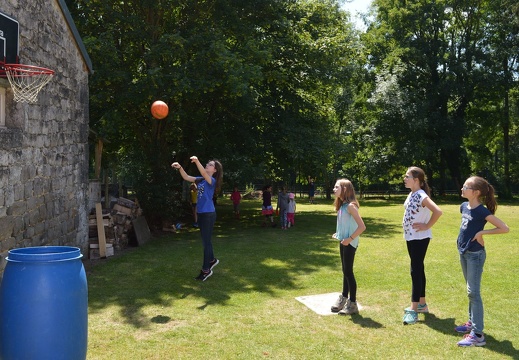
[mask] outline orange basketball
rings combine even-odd
[[[168,106],[165,102],[158,100],[153,103],[151,107],[151,113],[154,118],[159,119],[163,119],[167,116],[169,111]]]

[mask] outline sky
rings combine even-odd
[[[353,0],[352,2],[344,3],[342,7],[345,10],[349,11],[352,16],[352,21],[353,19],[356,24],[356,26],[360,29],[364,29],[365,26],[356,13],[361,12],[366,12],[371,3],[371,0]]]

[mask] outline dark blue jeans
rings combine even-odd
[[[210,268],[210,262],[215,258],[211,239],[216,218],[216,212],[212,212],[210,213],[198,213],[198,223],[202,239],[203,249],[204,255],[202,269],[207,272]]]

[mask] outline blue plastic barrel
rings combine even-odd
[[[82,360],[86,359],[88,324],[88,290],[85,270],[81,260],[82,256],[79,248],[63,246],[47,246],[13,249],[8,252],[7,262],[0,287],[0,359],[5,360]]]

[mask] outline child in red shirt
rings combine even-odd
[[[240,215],[239,206],[241,199],[241,195],[236,186],[235,186],[233,191],[231,194],[231,199],[233,203],[234,211],[234,212],[236,219],[239,219]]]

